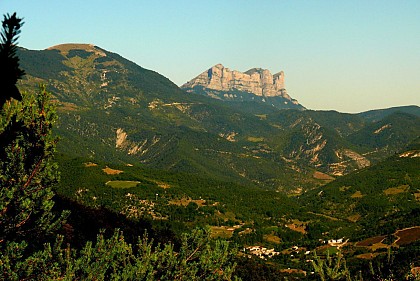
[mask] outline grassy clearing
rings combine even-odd
[[[124,172],[121,170],[112,169],[107,166],[103,169],[102,169],[106,174],[110,175],[114,175],[119,174]]]
[[[270,243],[279,244],[281,243],[281,238],[275,235],[271,234],[266,234],[268,235],[264,235],[263,238],[266,241]]]
[[[306,234],[306,227],[307,223],[305,222],[300,221],[296,219],[294,219],[291,224],[288,224],[285,226],[292,230],[298,232],[303,233],[301,234]]]
[[[342,220],[334,217],[319,213],[317,213],[309,211],[308,213],[311,214],[318,216],[322,216],[322,217],[335,221],[337,221]]]
[[[65,102],[60,102],[57,108],[57,110],[62,111],[75,111],[79,109],[77,105],[73,103]]]
[[[249,136],[247,139],[248,141],[253,142],[260,142],[264,141],[264,138],[262,137],[255,137]]]
[[[225,226],[211,226],[211,236],[214,238],[223,238],[228,239],[226,238],[231,238],[235,229],[231,227]]]
[[[108,185],[112,187],[112,188],[116,188],[123,189],[135,187],[141,182],[137,181],[121,181],[115,180],[117,181],[110,181],[106,182],[106,185]]]
[[[316,249],[318,254],[323,255],[327,255],[327,252],[330,255],[335,255],[339,250],[336,246],[332,246],[326,245],[325,246],[321,246]]]
[[[359,214],[354,214],[356,215],[352,215],[348,217],[347,216],[347,220],[349,220],[351,222],[357,222],[361,217],[361,215]]]
[[[339,189],[339,191],[343,192],[346,191],[352,187],[350,186],[341,186]]]
[[[267,114],[256,114],[255,116],[259,117],[261,121],[262,120],[266,120],[267,118]]]
[[[392,195],[399,194],[405,192],[409,189],[409,185],[401,185],[401,186],[389,188],[383,191],[385,195]]]
[[[194,200],[190,198],[182,198],[180,199],[175,200],[171,200],[170,199],[169,204],[173,205],[182,206],[187,206],[190,202],[194,202],[195,203],[200,207],[206,205],[206,200],[200,199]]]
[[[362,191],[356,191],[352,196],[351,194],[351,198],[362,198],[364,195],[360,192]]]
[[[157,184],[160,188],[167,189],[171,188],[172,186],[169,184],[164,182],[151,179],[147,179]]]
[[[317,171],[315,171],[313,175],[313,178],[321,180],[334,180],[334,178],[324,173]]]

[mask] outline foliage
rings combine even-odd
[[[0,144],[0,168],[2,172],[0,176],[0,208],[1,212],[0,221],[0,246],[3,247],[4,243],[11,241],[18,241],[30,239],[36,240],[55,231],[60,226],[66,213],[57,219],[51,211],[54,204],[52,198],[54,194],[52,188],[58,181],[57,165],[51,161],[55,150],[56,139],[53,135],[51,130],[56,118],[55,112],[50,101],[50,94],[41,86],[40,93],[36,96],[30,94],[24,95],[23,102],[12,102],[5,105],[1,115]]]
[[[333,259],[330,255],[328,251],[325,259],[320,258],[315,251],[314,256],[312,263],[314,270],[318,275],[322,281],[331,280],[345,280],[350,281],[350,273],[347,267],[346,262],[340,250]]]
[[[15,244],[11,244],[0,255],[0,279],[19,280],[25,279],[36,280],[72,280],[76,279],[82,280],[169,280],[238,280],[232,275],[236,266],[232,260],[236,252],[230,248],[227,241],[216,241],[211,244],[209,231],[205,229],[196,229],[189,234],[183,234],[181,247],[177,250],[173,244],[168,244],[153,246],[153,242],[146,237],[139,238],[138,243],[134,246],[126,242],[122,233],[117,229],[110,238],[105,238],[104,233],[99,234],[95,243],[89,242],[79,251],[68,247],[63,247],[63,237],[59,235],[54,245],[46,243],[43,249],[26,258],[22,258],[22,252],[14,250]],[[18,258],[20,262],[13,262],[13,258]]]
[[[315,253],[312,263],[315,272],[321,280],[334,280],[361,281],[365,280],[380,281],[407,280],[417,280],[418,276],[416,275],[417,271],[409,269],[414,268],[414,263],[418,262],[418,257],[405,256],[412,251],[409,249],[401,250],[388,248],[388,252],[380,255],[373,259],[362,263],[353,261],[347,263],[342,252],[338,251],[335,258],[332,258],[328,252],[325,258],[320,257]],[[352,267],[350,268],[346,267],[348,263]]]

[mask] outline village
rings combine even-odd
[[[253,246],[244,247],[243,252],[247,253],[249,258],[255,256],[260,258],[266,260],[273,257],[277,255],[288,253],[292,259],[297,254],[303,252],[306,257],[308,255],[312,252],[303,247],[296,246],[296,245],[289,249],[282,252],[275,251],[274,247],[270,249],[262,246],[257,245]],[[348,239],[344,241],[344,237],[339,239],[331,239],[327,241],[323,240],[319,241],[322,243],[332,247],[337,247],[335,248],[339,249],[348,243]],[[306,261],[311,261],[310,259]]]

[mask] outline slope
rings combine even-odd
[[[367,237],[375,235],[393,233],[395,230],[420,224],[419,216],[420,208],[420,145],[418,138],[406,149],[375,165],[340,178],[318,189],[307,193],[300,198],[307,210],[337,219],[343,222],[341,228],[336,231],[338,235],[356,238]]]

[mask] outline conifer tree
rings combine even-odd
[[[58,179],[57,166],[51,161],[55,150],[56,139],[52,133],[52,127],[57,118],[54,108],[50,101],[50,95],[42,85],[38,94],[29,94],[17,97],[23,101],[12,100],[4,104],[0,114],[0,251],[10,242],[26,243],[30,240],[41,242],[41,238],[46,237],[59,227],[61,220],[56,218],[51,211],[54,204],[52,186]],[[19,68],[19,61],[16,55],[16,47],[17,37],[20,31],[21,20],[14,15],[4,17],[1,35],[3,41],[0,49],[1,71],[2,77],[0,87],[3,102],[10,97],[16,97],[16,83],[22,76],[24,72]]]
[[[0,247],[5,242],[10,241],[35,240],[50,234],[60,226],[60,219],[56,219],[51,211],[54,204],[52,187],[58,180],[57,165],[52,160],[55,149],[56,139],[52,133],[52,127],[56,119],[55,111],[49,100],[50,96],[43,85],[38,95],[26,94],[21,102],[14,101],[6,104],[0,117],[0,206]]]
[[[16,54],[17,48],[17,40],[20,33],[20,29],[23,24],[22,19],[18,18],[15,13],[11,16],[5,14],[2,24],[2,30],[0,34],[0,109],[6,101],[11,98],[21,100],[22,97],[16,85],[17,81],[24,75],[24,71],[19,68],[19,59]]]

